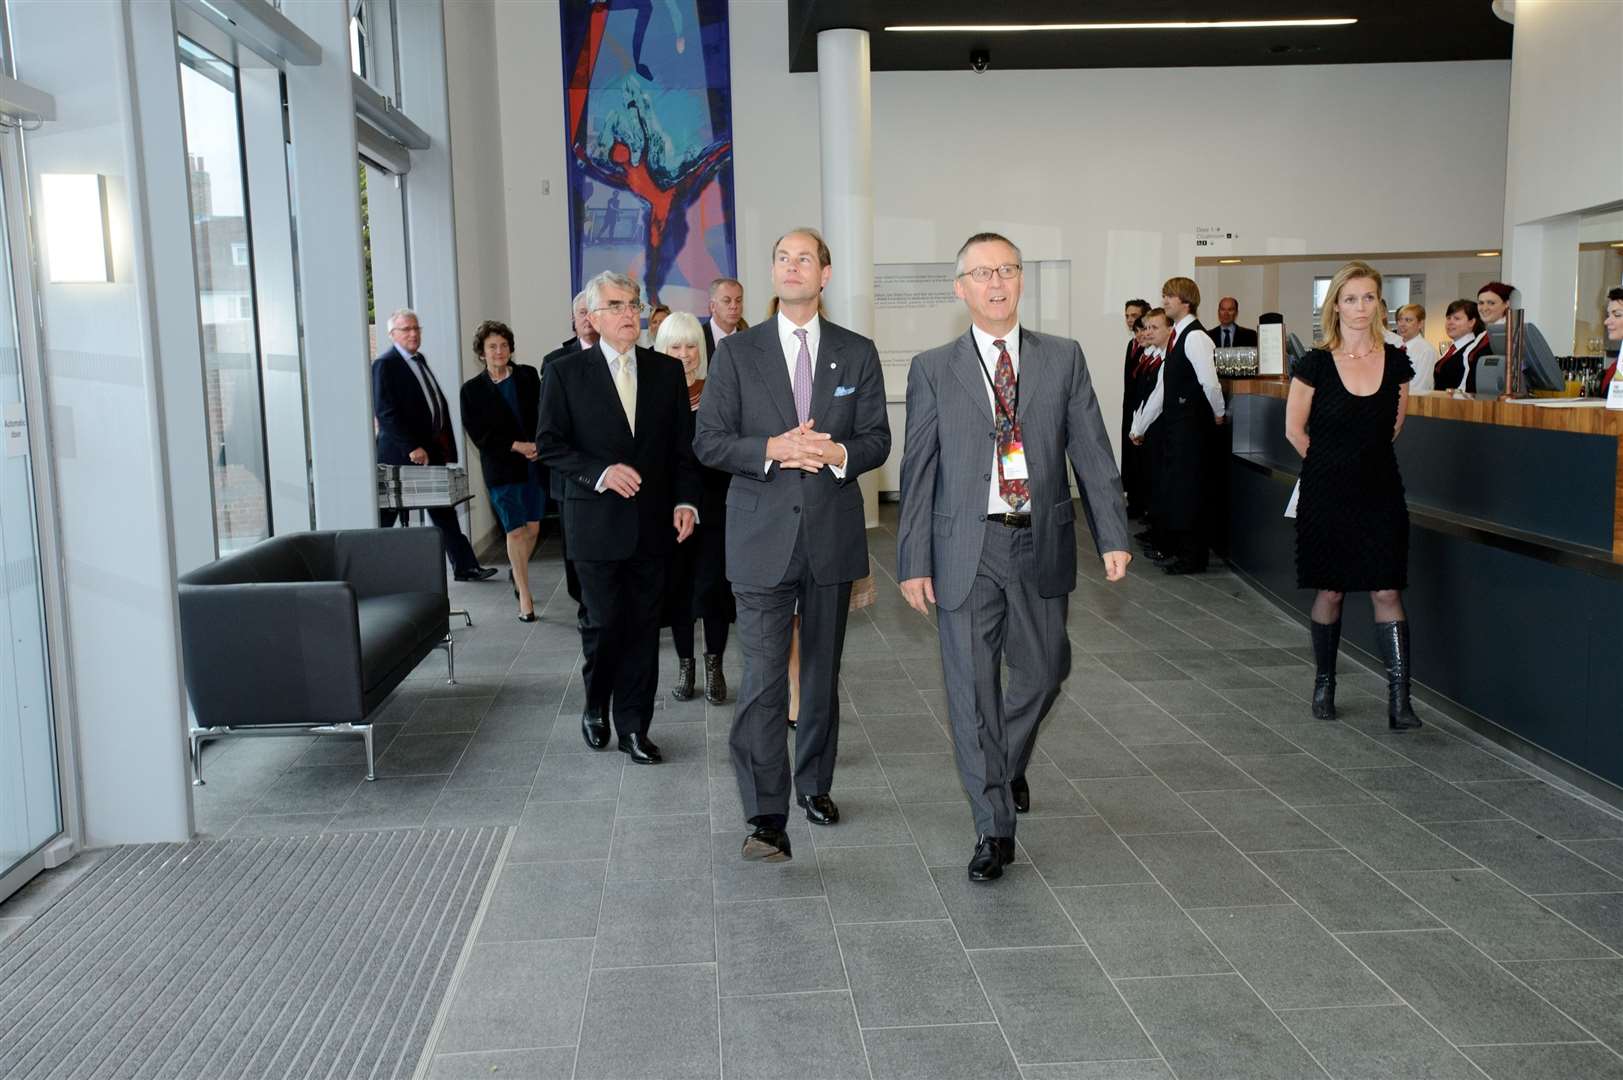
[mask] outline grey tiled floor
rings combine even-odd
[[[536,563],[545,620],[518,625],[504,583],[453,586],[478,625],[457,630],[459,686],[444,685],[442,657],[432,656],[386,708],[377,783],[362,782],[357,746],[337,741],[251,740],[210,748],[198,827],[211,834],[498,823],[517,829],[435,1050],[432,1077],[715,1077],[1120,1080],[1232,1078],[1623,1078],[1623,819],[1542,782],[1514,761],[1457,736],[1429,709],[1421,732],[1388,734],[1379,679],[1344,660],[1339,723],[1310,719],[1306,634],[1228,574],[1169,579],[1148,568],[1115,587],[1088,573],[1072,600],[1073,671],[1030,769],[1034,812],[1020,821],[1020,857],[997,885],[971,886],[963,875],[974,837],[952,763],[934,628],[904,607],[889,577],[894,537],[872,533],[880,602],[852,617],[845,656],[837,828],[793,824],[794,861],[774,866],[739,861],[743,829],[725,742],[732,708],[662,700],[652,731],[667,763],[642,769],[581,744],[575,629],[555,559]],[[29,911],[0,906],[0,934]]]

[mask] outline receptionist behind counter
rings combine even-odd
[[[1449,304],[1446,310],[1445,329],[1451,341],[1436,362],[1433,373],[1433,389],[1440,391],[1462,389],[1467,393],[1475,393],[1477,364],[1489,351],[1489,338],[1486,325],[1481,318],[1477,302],[1465,299],[1457,299]]]
[[[1604,323],[1608,338],[1612,341],[1623,341],[1623,288],[1615,287],[1608,291]],[[1600,390],[1601,396],[1605,397],[1612,382],[1617,376],[1620,359],[1614,358],[1606,368]]]

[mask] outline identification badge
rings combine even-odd
[[[1013,442],[1001,453],[1002,472],[1003,478],[1009,480],[1029,480],[1027,465],[1022,442]]]

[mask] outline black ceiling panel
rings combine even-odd
[[[1106,68],[1429,62],[1510,58],[1512,27],[1492,14],[1490,0],[1244,0],[1235,4],[1179,0],[889,0],[789,0],[788,36],[791,72],[811,72],[817,69],[817,34],[824,29],[856,28],[870,31],[872,70],[962,70],[968,73],[971,49],[987,49],[992,69]],[[1353,17],[1359,22],[1345,27],[1162,31],[1086,31],[1011,33],[895,33],[882,28],[896,24],[1210,21]]]

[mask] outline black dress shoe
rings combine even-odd
[[[1208,569],[1207,565],[1194,562],[1180,558],[1162,567],[1163,572],[1170,575],[1204,574]]]
[[[1172,555],[1152,547],[1147,546],[1143,549],[1145,555],[1151,562],[1162,563],[1168,562],[1174,559]]]
[[[522,623],[532,623],[536,622],[538,618],[535,612],[531,611],[526,613],[522,612],[518,614],[517,619]]]
[[[644,765],[658,764],[664,760],[658,747],[648,740],[647,736],[640,733],[633,733],[628,735],[620,735],[617,746],[621,752],[627,754],[633,763]]]
[[[839,810],[832,798],[826,795],[797,796],[798,805],[806,810],[807,820],[813,824],[830,827],[839,821]]]
[[[604,749],[608,743],[609,725],[606,710],[600,710],[589,707],[582,714],[582,730],[586,743],[591,749],[598,750]]]
[[[968,865],[968,876],[970,881],[981,882],[996,880],[1002,876],[1002,868],[1013,861],[1013,838],[995,837],[981,835],[978,839],[974,854]]]
[[[1029,785],[1025,777],[1018,777],[1010,781],[1011,793],[1016,813],[1029,813],[1031,803]]]
[[[488,580],[496,575],[498,571],[493,567],[480,567],[471,572],[454,574],[455,580],[465,582]]]
[[[792,856],[790,841],[785,831],[765,826],[756,828],[744,842],[741,854],[744,859],[754,861],[780,862],[790,860]]]

